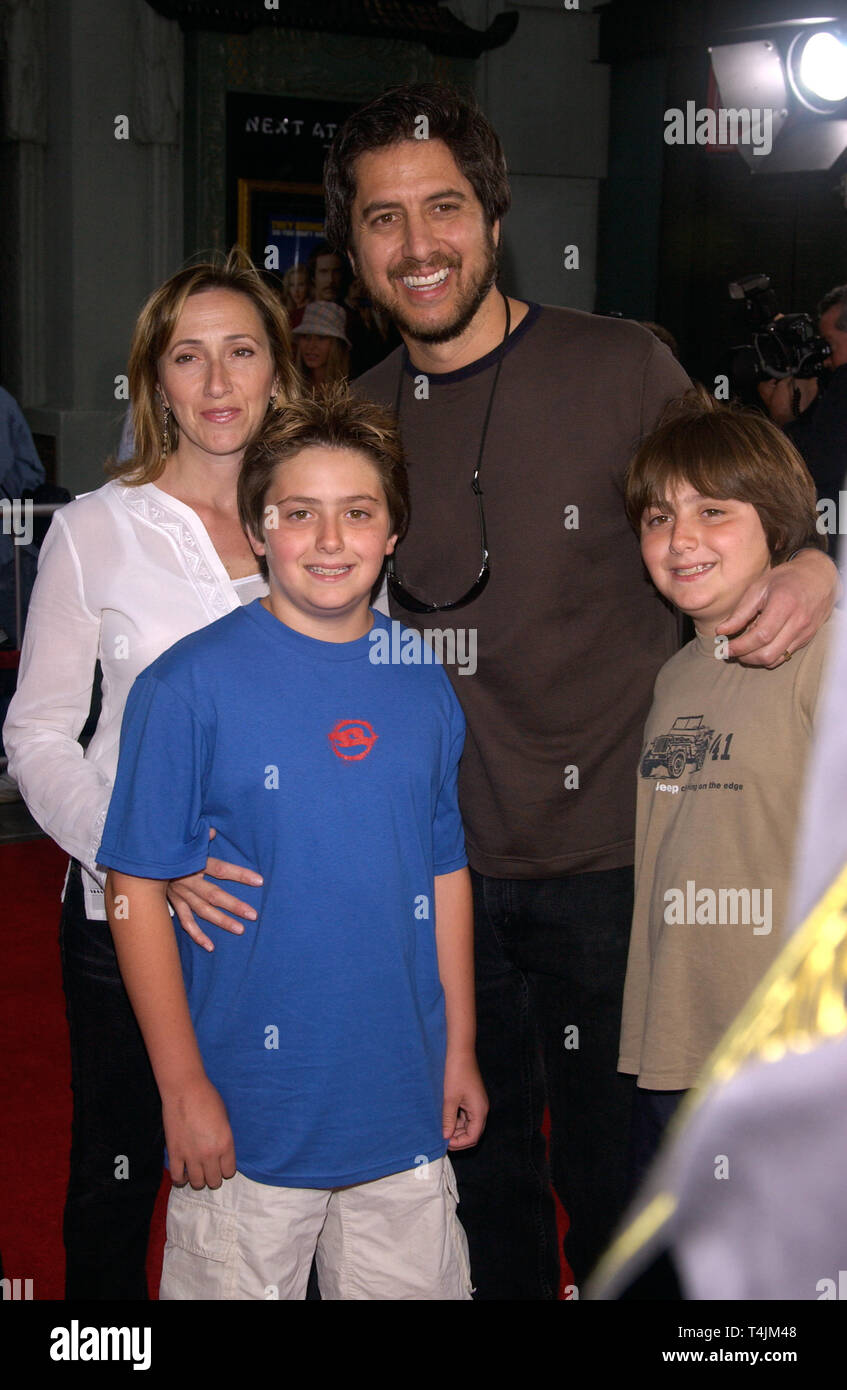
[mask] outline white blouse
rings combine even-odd
[[[86,907],[90,917],[104,919],[103,894],[104,873],[95,866],[117,765],[120,729],[126,699],[135,677],[174,642],[268,591],[260,574],[231,581],[197,513],[150,483],[135,488],[113,481],[57,511],[43,543],[24,636],[18,682],[3,730],[9,768],[31,813],[42,829],[83,866]],[[86,750],[77,741],[88,717],[97,658],[102,666],[102,713]]]

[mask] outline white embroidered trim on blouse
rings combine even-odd
[[[229,613],[231,607],[225,596],[220,583],[201,553],[194,535],[185,520],[176,512],[169,509],[140,490],[125,488],[123,502],[143,519],[172,537],[178,546],[187,572],[204,604],[215,618]]]

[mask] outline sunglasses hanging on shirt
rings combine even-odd
[[[470,486],[476,497],[478,509],[482,556],[482,563],[477,578],[464,595],[458,599],[445,602],[429,602],[418,597],[405,587],[395,570],[395,555],[389,555],[386,564],[386,576],[389,593],[396,603],[411,612],[425,614],[462,608],[476,599],[487,586],[490,575],[489,553],[487,543],[482,489],[479,480],[488,428],[500,372],[510,331],[510,308],[508,299],[504,294],[505,322],[504,334],[500,345],[479,446],[476,464]],[[402,386],[409,358],[408,349],[404,347],[394,406],[395,413],[399,421]]]

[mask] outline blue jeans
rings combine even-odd
[[[564,1248],[578,1286],[585,1279],[606,1245],[625,1204],[633,1079],[617,1073],[621,1005],[632,911],[632,868],[624,868],[551,879],[503,880],[472,873],[474,891],[479,1063],[491,1104],[487,1128],[477,1148],[452,1155],[460,1192],[460,1217],[468,1235],[472,1275],[479,1299],[556,1299],[560,1260],[550,1179],[571,1220]],[[546,1099],[551,1116],[551,1160],[549,1168],[540,1126]]]
[[[142,1038],[121,979],[108,923],[86,918],[80,867],[72,863],[62,914],[60,933],[63,977],[70,1034],[72,1083],[74,1102],[70,1172],[63,1227],[66,1252],[66,1299],[147,1299],[145,1267],[151,1219],[163,1171],[164,1143],[159,1095]]]

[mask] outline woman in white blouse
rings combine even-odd
[[[4,729],[10,768],[37,823],[71,856],[61,927],[62,964],[71,1042],[74,1113],[70,1179],[64,1221],[67,1298],[147,1298],[145,1263],[151,1215],[161,1178],[163,1146],[159,1097],[137,1025],[121,982],[103,906],[103,880],[96,859],[117,763],[120,728],[126,696],[137,674],[175,641],[268,591],[238,520],[235,489],[243,451],[268,414],[298,392],[286,312],[242,251],[235,247],[223,265],[200,264],[178,272],[149,298],[135,327],[129,369],[135,443],[134,459],[114,470],[113,481],[57,511],[44,543],[25,633],[18,685]],[[213,947],[192,916],[238,931],[244,928],[228,913],[255,915],[237,899],[195,874],[171,884],[169,896],[181,922],[199,944]],[[86,752],[77,741],[88,716],[97,659],[102,667],[102,709]],[[206,868],[218,878],[260,883],[259,875],[211,858]]]

